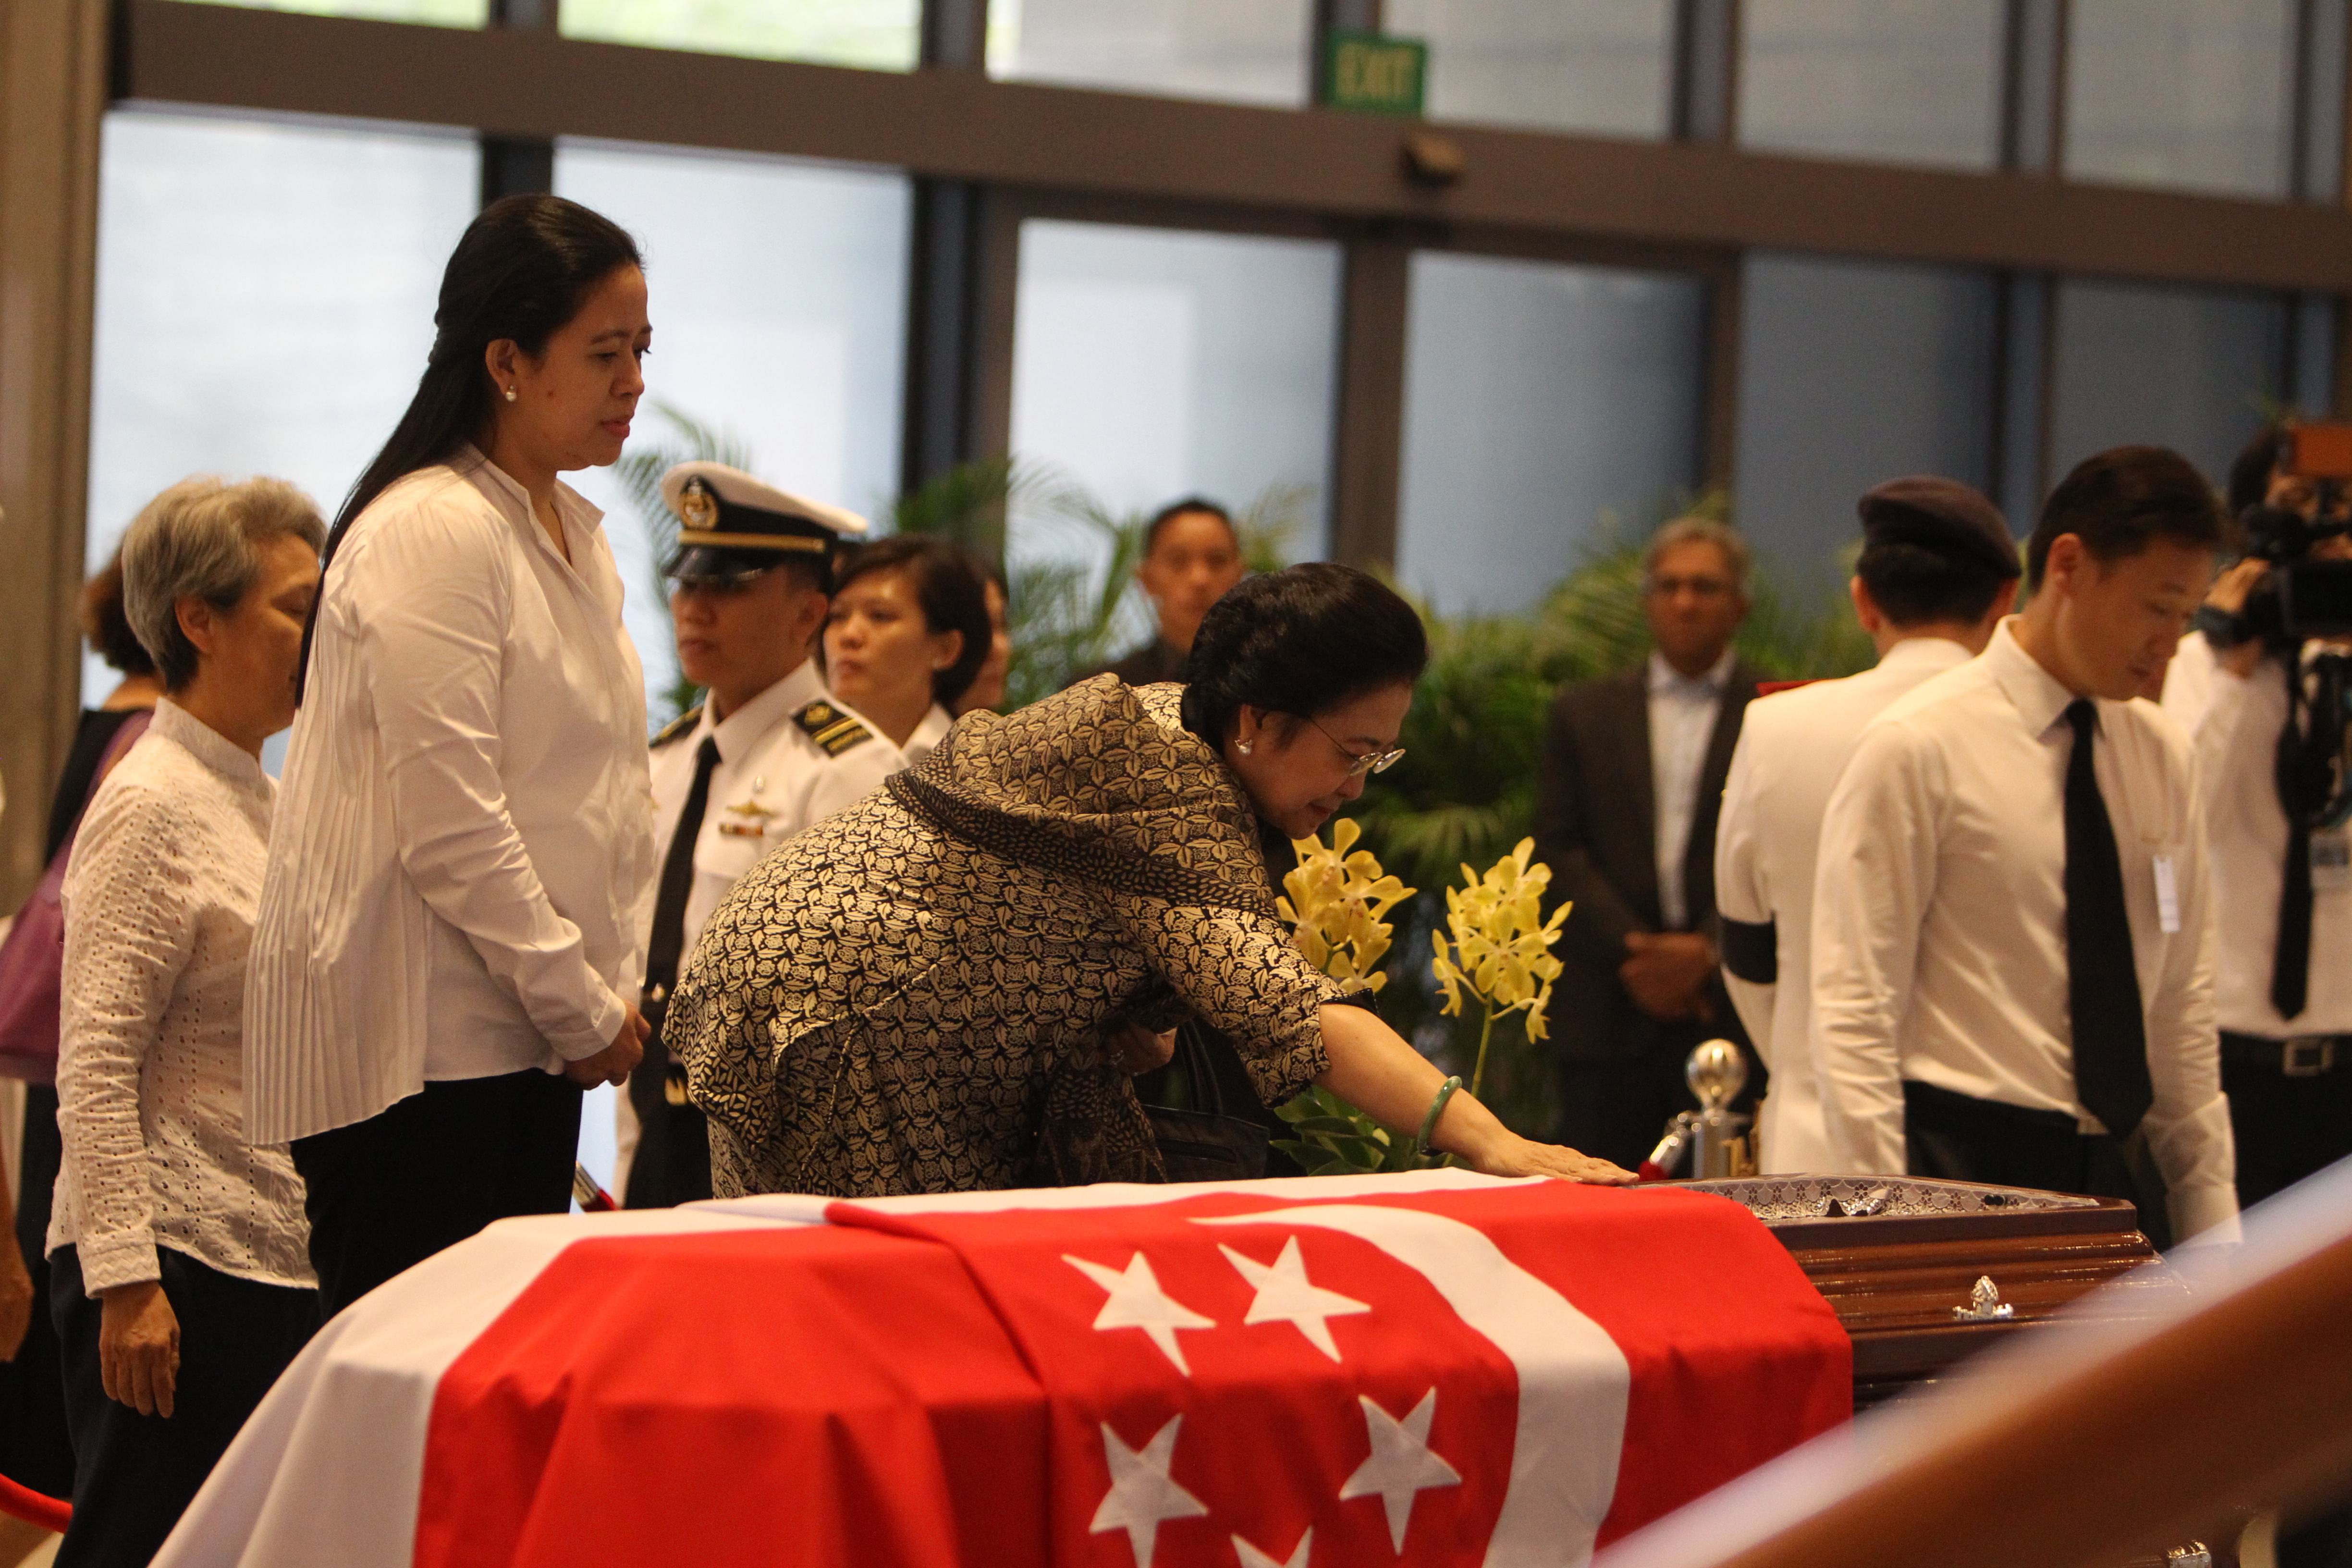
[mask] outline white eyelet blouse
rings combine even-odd
[[[243,1136],[242,1022],[246,967],[266,858],[275,789],[256,759],[167,700],[159,702],[151,726],[100,787],[80,826],[62,891],[66,931],[58,1090],[64,1155],[46,1248],[75,1246],[87,1293],[159,1278],[156,1247],[170,1247],[234,1278],[290,1287],[312,1287],[300,1181],[284,1147],[251,1147]]]

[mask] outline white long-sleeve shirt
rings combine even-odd
[[[2104,1131],[2074,1095],[2065,942],[2063,787],[2074,732],[2063,715],[2074,698],[2017,643],[2011,616],[1981,658],[1923,684],[1885,710],[1859,740],[1825,814],[1817,867],[1812,969],[1819,1058],[1830,1144],[1845,1170],[1898,1173],[1906,1170],[1902,1081],[1906,1078],[1972,1098],[2071,1114],[2086,1132]],[[2234,1216],[2234,1161],[2227,1104],[2221,1091],[2212,991],[2213,934],[2205,851],[2189,739],[2151,703],[2099,701],[2093,762],[2121,858],[2154,1099],[2144,1122],[2152,1153],[2168,1185],[2175,1235],[2186,1237]]]
[[[300,1182],[284,1148],[252,1146],[242,1133],[242,1015],[246,963],[267,850],[274,787],[254,758],[167,700],[159,702],[150,727],[98,790],[79,829],[62,894],[66,919],[58,1090],[63,1152],[46,1249],[75,1246],[87,1293],[160,1278],[155,1249],[165,1246],[236,1278],[292,1287],[312,1286]]]
[[[596,1054],[616,1036],[637,983],[656,866],[641,668],[621,620],[623,588],[595,510],[563,485],[555,493],[569,563],[533,519],[525,490],[469,447],[451,464],[410,474],[385,491],[356,520],[324,578],[304,703],[292,732],[247,993],[247,1128],[256,1141],[282,1142],[366,1119],[433,1080],[545,1068]]]
[[[1758,1116],[1762,1168],[1767,1173],[1826,1173],[1833,1168],[1822,1121],[1811,1039],[1811,942],[1816,858],[1826,805],[1854,742],[1872,718],[1916,685],[1969,660],[1969,650],[1948,638],[1920,636],[1895,644],[1875,668],[1843,679],[1821,681],[1758,700],[1747,709],[1730,767],[1717,830],[1716,872],[1717,913],[1727,920],[1775,927],[1778,983],[1761,986],[1726,973],[1727,987],[1771,1078]]]
[[[2201,633],[2184,637],[2168,676],[2162,706],[2193,736],[2211,862],[2218,951],[2215,984],[2217,1019],[2222,1029],[2274,1039],[2314,1034],[2352,1034],[2352,879],[2315,876],[2305,1009],[2291,1021],[2278,1014],[2271,996],[2288,825],[2277,795],[2274,768],[2275,745],[2288,715],[2284,674],[2276,659],[2263,658],[2251,677],[2239,677],[2221,665]]]

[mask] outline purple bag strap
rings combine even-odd
[[[100,787],[114,767],[149,727],[154,715],[152,709],[133,710],[110,740],[92,775],[72,828],[59,850],[59,861],[68,858],[83,816]]]

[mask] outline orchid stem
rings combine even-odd
[[[1483,1007],[1482,1029],[1470,1085],[1472,1098],[1477,1099],[1483,1085],[1483,1078],[1496,1011],[1491,1003],[1482,1000]]]

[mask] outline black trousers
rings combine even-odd
[[[671,1104],[668,1099],[671,1062],[657,1036],[649,1041],[643,1059],[633,1072],[626,1089],[640,1131],[622,1202],[628,1208],[670,1206],[712,1197],[708,1125],[706,1115],[690,1104]]]
[[[2221,1083],[2228,1098],[2236,1149],[2236,1185],[2241,1206],[2251,1206],[2352,1154],[2352,1049],[2344,1049],[2329,1071],[2290,1078],[2284,1069],[2282,1043],[2224,1032],[2221,1047]]]
[[[181,1328],[181,1358],[172,1416],[147,1415],[105,1396],[99,1352],[102,1303],[86,1297],[76,1249],[68,1246],[51,1256],[51,1310],[64,1358],[67,1412],[77,1461],[71,1491],[74,1516],[56,1559],[65,1568],[143,1568],[157,1551],[242,1425],[320,1322],[317,1292],[233,1278],[168,1247],[157,1248],[162,1288]]]
[[[320,1279],[324,1315],[331,1316],[395,1275],[506,1216],[566,1212],[571,1200],[583,1091],[567,1079],[534,1069],[488,1078],[435,1082],[366,1121],[293,1142],[292,1155],[305,1184],[310,1258]]]
[[[2171,1244],[2162,1186],[2135,1141],[2126,1145],[2105,1135],[2083,1135],[2068,1113],[2037,1110],[1972,1098],[1912,1080],[1904,1081],[1908,1173],[1916,1176],[2126,1199],[2137,1206],[2140,1229],[2159,1250]]]
[[[68,1497],[74,1481],[74,1453],[68,1429],[59,1342],[47,1306],[51,1268],[44,1255],[55,1183],[61,1162],[61,1142],[56,1120],[58,1102],[55,1088],[28,1085],[15,1236],[33,1282],[35,1308],[23,1342],[13,1362],[0,1363],[0,1474],[47,1497]]]

